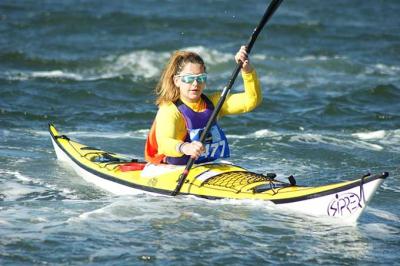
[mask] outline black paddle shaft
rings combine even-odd
[[[211,127],[214,123],[221,108],[224,103],[226,98],[232,87],[240,71],[243,63],[239,61],[236,66],[227,85],[224,88],[221,94],[221,96],[208,121],[205,128],[200,137],[200,142],[203,143]],[[283,0],[272,0],[258,25],[254,30],[246,46],[246,50],[248,54],[249,54],[259,34],[263,28],[275,12],[280,5]],[[194,163],[194,159],[190,158],[186,165],[185,169],[178,179],[178,183],[175,189],[171,194],[172,196],[176,196],[179,192]]]

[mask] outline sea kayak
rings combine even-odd
[[[293,211],[317,217],[324,217],[341,222],[350,223],[355,223],[365,209],[367,204],[381,184],[389,174],[385,172],[373,175],[368,174],[354,180],[314,187],[298,185],[291,175],[288,182],[280,181],[275,179],[275,174],[263,174],[251,172],[239,166],[227,163],[209,163],[205,164],[194,165],[180,191],[180,195],[191,195],[212,200],[221,199],[256,200],[269,202],[285,210]],[[105,190],[118,195],[145,193],[171,195],[177,184],[177,180],[185,167],[168,165],[154,166],[126,156],[108,152],[76,142],[65,135],[61,135],[53,125],[49,123],[49,130],[57,158],[71,166],[79,176]]]

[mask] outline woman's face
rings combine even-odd
[[[180,96],[183,101],[194,103],[199,101],[202,93],[206,85],[206,75],[203,65],[195,63],[188,62],[183,68],[180,74],[174,77],[174,82],[176,86],[180,89]]]

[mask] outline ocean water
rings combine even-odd
[[[221,91],[234,68],[233,56],[241,44],[245,44],[268,4],[264,1],[113,1],[73,0],[55,1],[1,0],[0,5],[0,265],[343,265],[398,265],[400,260],[400,18],[400,2],[395,0],[375,1],[284,1],[256,42],[250,59],[259,74],[264,96],[263,103],[251,113],[223,118],[220,122],[229,137],[232,148],[232,161],[253,171],[277,173],[278,179],[293,174],[301,185],[319,185],[353,178],[366,173],[390,172],[390,176],[379,189],[356,226],[322,223],[257,202],[209,201],[190,198],[142,195],[132,196],[115,196],[85,182],[71,169],[57,161],[47,131],[47,122],[52,122],[64,133],[86,144],[143,159],[144,142],[156,111],[153,89],[170,54],[177,49],[195,50],[205,59],[209,74],[207,92]],[[243,89],[240,76],[234,85],[233,92]]]

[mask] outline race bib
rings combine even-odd
[[[217,124],[211,127],[210,131],[207,135],[205,141],[204,140],[205,151],[194,163],[201,163],[206,162],[213,161],[219,158],[226,158],[230,157],[230,152],[228,142],[226,137],[223,131]],[[191,141],[199,141],[201,135],[205,128],[201,128],[199,129],[195,129],[189,130],[189,134]]]

